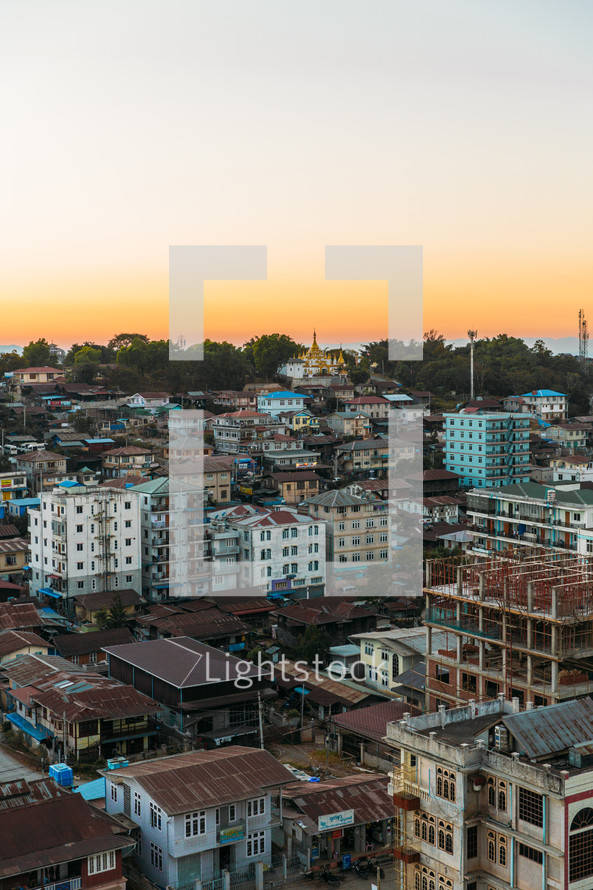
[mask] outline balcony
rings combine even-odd
[[[418,784],[418,772],[416,767],[410,767],[403,765],[398,768],[394,767],[391,777],[391,785],[393,793],[394,806],[405,811],[414,811],[418,809],[420,805],[420,798],[426,796]]]
[[[39,887],[31,888],[31,890],[80,890],[81,886],[81,877],[77,876],[54,882],[54,883],[39,885]]]

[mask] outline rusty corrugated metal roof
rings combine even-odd
[[[318,834],[318,817],[352,809],[354,813],[354,824],[364,824],[390,818],[394,815],[393,801],[388,792],[388,776],[357,776],[344,777],[319,783],[297,782],[290,785],[284,791],[289,806],[298,813],[297,819],[308,834]]]
[[[586,742],[593,742],[593,701],[588,698],[569,701],[530,710],[504,717],[503,722],[515,740],[515,750],[523,751],[530,759],[538,759],[548,756],[565,752],[573,746]]]
[[[169,815],[181,814],[201,808],[243,800],[259,795],[267,789],[289,783],[293,778],[292,774],[267,751],[236,746],[230,746],[220,750],[198,751],[137,763],[108,773],[109,779],[114,782],[133,777],[150,795],[153,800]]]

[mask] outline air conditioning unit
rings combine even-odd
[[[497,750],[504,751],[509,751],[509,737],[507,728],[502,725],[495,726],[494,735],[494,745]]]

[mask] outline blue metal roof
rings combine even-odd
[[[7,720],[8,720],[21,730],[38,741],[40,741],[45,738],[49,738],[53,735],[50,731],[40,726],[34,726],[19,714],[12,712],[5,715]]]
[[[309,398],[301,393],[297,393],[289,391],[282,391],[276,392],[276,391],[268,394],[264,396],[260,396],[260,398],[265,399],[274,399],[297,398],[304,399]]]
[[[521,397],[560,397],[566,397],[566,394],[551,390],[547,389],[541,389],[533,391],[524,393]]]
[[[105,776],[98,779],[84,784],[74,789],[74,793],[80,793],[85,800],[89,801],[101,799],[105,797]]]

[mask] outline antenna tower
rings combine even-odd
[[[586,318],[585,317],[584,310],[580,309],[579,312],[579,360],[584,363],[588,361],[588,343],[589,337]]]

